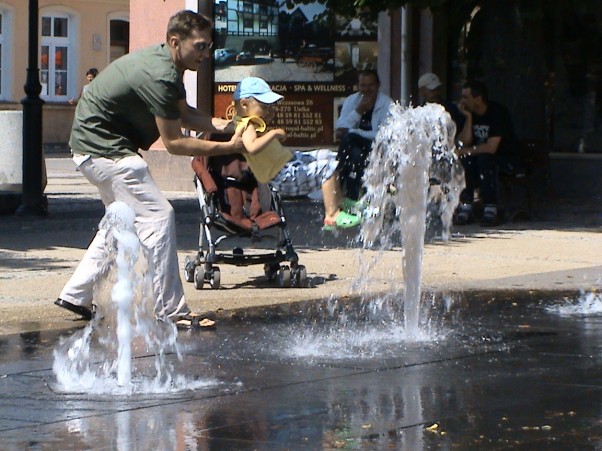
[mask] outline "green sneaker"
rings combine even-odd
[[[359,202],[352,199],[345,197],[342,202],[341,209],[342,210],[348,213],[354,213],[356,209],[358,203]]]
[[[350,214],[344,211],[340,211],[337,215],[334,221],[327,222],[325,221],[323,226],[323,230],[328,231],[332,231],[336,229],[346,229],[356,227],[361,224],[361,217],[356,215]]]

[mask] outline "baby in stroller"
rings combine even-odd
[[[246,151],[244,155],[252,172],[260,183],[269,183],[283,195],[292,196],[306,195],[321,187],[323,195],[325,212],[323,230],[333,230],[337,228],[351,228],[359,225],[362,220],[359,216],[351,213],[356,202],[344,198],[339,184],[337,168],[338,162],[335,154],[318,150],[307,152],[292,152],[284,148],[281,143],[286,137],[286,132],[279,128],[266,131],[267,126],[274,117],[276,104],[284,97],[272,91],[267,83],[259,77],[246,77],[238,84],[233,96],[236,112],[234,119],[237,130],[243,128],[242,139]]]
[[[264,263],[265,274],[270,280],[277,276],[280,287],[306,287],[308,283],[305,267],[299,263],[286,228],[286,220],[280,198],[281,194],[292,196],[306,195],[322,187],[325,210],[324,229],[329,230],[354,227],[360,225],[360,217],[350,213],[356,202],[343,198],[337,176],[337,165],[336,154],[327,150],[317,150],[309,152],[291,152],[283,147],[280,142],[286,135],[283,129],[276,129],[265,132],[267,125],[275,116],[275,104],[284,97],[273,92],[263,79],[249,76],[239,83],[234,94],[236,113],[234,120],[236,126],[244,129],[242,137],[246,152],[242,156],[238,155],[193,159],[202,217],[199,251],[196,258],[187,258],[184,271],[185,281],[194,282],[196,288],[201,289],[206,282],[214,289],[220,287],[220,271],[216,264],[220,262],[242,266]],[[249,237],[255,242],[262,241],[267,232],[278,227],[278,249],[275,253],[259,254],[246,254],[242,248],[234,248],[232,254],[216,252],[218,245],[229,238]],[[257,195],[262,191],[268,191],[268,204]],[[216,238],[212,236],[212,228],[226,233]],[[290,261],[290,267],[281,263]]]
[[[297,287],[301,288],[309,286],[305,267],[300,264],[286,227],[287,223],[280,197],[277,191],[265,184],[259,184],[248,168],[248,164],[240,154],[213,157],[195,157],[191,163],[196,175],[195,181],[202,217],[200,228],[199,251],[194,259],[187,256],[184,269],[184,277],[187,282],[194,282],[195,288],[202,289],[207,282],[212,289],[220,288],[221,278],[219,263],[243,266],[263,264],[265,274],[270,281],[277,276],[280,287]],[[257,244],[276,239],[277,243],[276,251],[260,251],[256,248],[254,252],[248,253],[241,247],[241,239]],[[235,247],[230,252],[217,250],[228,242]],[[230,137],[212,136],[212,140],[230,139]],[[290,262],[290,266],[284,262]]]

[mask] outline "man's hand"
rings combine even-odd
[[[236,131],[229,142],[230,146],[230,149],[231,153],[242,153],[246,150],[245,149],[242,138],[242,131],[243,133],[242,127],[240,130]]]
[[[232,121],[230,120],[219,118],[214,117],[213,119],[212,117],[212,124],[215,128],[218,131],[226,133],[234,133],[234,125]]]
[[[341,138],[344,135],[349,131],[349,128],[339,128],[335,130],[336,136],[337,138]]]
[[[470,156],[471,155],[471,151],[470,153],[471,148],[456,147],[455,152],[458,157]]]
[[[458,106],[458,108],[461,114],[463,114],[465,117],[470,118],[472,117],[472,112],[468,110],[464,104],[465,103],[460,102]]]
[[[356,108],[356,111],[361,115],[373,109],[377,98],[377,93],[373,94],[375,95],[370,95],[362,94],[361,99]]]

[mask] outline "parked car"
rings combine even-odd
[[[280,62],[284,62],[289,58],[295,58],[296,51],[294,49],[290,48],[281,48],[277,49],[271,49],[269,52],[269,56],[274,60],[279,59],[282,61]]]
[[[235,49],[231,48],[222,48],[214,50],[214,57],[215,65],[219,66],[222,65],[226,65],[231,64],[237,61],[237,57],[238,53]]]
[[[322,70],[327,63],[334,58],[334,52],[332,48],[328,47],[318,47],[314,45],[310,45],[309,47],[301,49],[296,57],[296,63],[301,67],[307,67],[315,71]]]
[[[248,39],[243,42],[242,51],[250,52],[254,55],[267,55],[270,50],[270,46],[267,40],[261,39]]]
[[[255,57],[253,53],[249,51],[241,51],[236,57],[237,64],[253,64],[255,61]]]

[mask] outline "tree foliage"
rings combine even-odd
[[[463,10],[466,5],[473,5],[479,2],[476,0],[317,0],[320,3],[325,5],[328,10],[342,16],[349,16],[362,15],[374,18],[381,12],[391,12],[407,5],[420,9],[427,8],[436,11],[451,4]],[[299,4],[306,4],[315,3],[316,0],[286,0],[287,5],[290,9]]]

